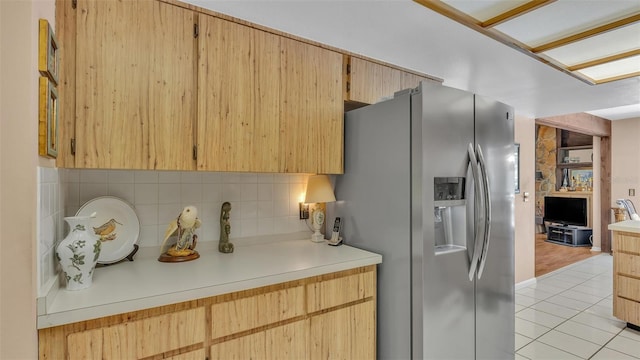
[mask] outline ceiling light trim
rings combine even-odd
[[[494,27],[504,22],[508,21],[544,6],[545,6],[550,4],[558,0],[533,0],[528,2],[510,10],[497,15],[485,21],[480,23],[480,26],[484,28]]]
[[[634,56],[640,55],[640,49],[636,49],[622,53],[601,58],[585,62],[571,66],[567,66],[567,70],[572,71],[580,70],[586,68],[604,64],[615,61]]]
[[[586,30],[569,36],[529,49],[534,53],[538,53],[546,51],[566,45],[616,29],[640,21],[640,14],[636,14],[631,16]]]
[[[635,72],[621,75],[607,78],[603,79],[594,80],[595,84],[597,84],[597,85],[615,81],[636,77],[640,76],[640,70],[639,72]]]

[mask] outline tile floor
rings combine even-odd
[[[640,332],[625,328],[626,324],[612,316],[612,279],[613,257],[607,254],[602,254],[565,267],[537,278],[537,282],[533,285],[516,290],[516,308],[515,339],[516,359],[592,359],[596,360],[611,359],[640,359]]]

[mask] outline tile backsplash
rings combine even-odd
[[[308,230],[307,224],[298,218],[298,204],[306,190],[307,174],[275,174],[157,171],[105,170],[90,170],[39,168],[39,261],[40,289],[46,288],[57,276],[55,269],[55,246],[66,233],[63,217],[75,215],[82,205],[88,201],[101,196],[115,196],[131,204],[137,214],[140,224],[139,247],[159,246],[169,222],[177,216],[184,206],[193,205],[197,207],[203,226],[197,231],[200,241],[218,241],[220,209],[224,201],[232,203],[230,239],[253,236],[290,233]]]

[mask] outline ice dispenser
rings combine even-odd
[[[435,255],[466,250],[466,222],[465,177],[434,177],[434,207]]]

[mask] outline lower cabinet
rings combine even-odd
[[[330,274],[171,305],[38,330],[40,359],[258,359],[374,359],[376,344],[376,267],[373,265]]]
[[[614,231],[613,234],[614,278],[613,291],[613,313],[615,317],[632,324],[636,326],[640,326],[640,234]]]

